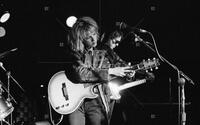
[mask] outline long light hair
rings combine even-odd
[[[70,42],[71,46],[74,51],[78,51],[83,52],[85,48],[84,49],[84,45],[83,42],[88,35],[89,31],[91,31],[91,29],[92,29],[96,30],[94,32],[99,36],[98,30],[98,26],[95,20],[90,17],[81,17],[83,18],[79,18],[73,26],[71,30],[71,35]]]

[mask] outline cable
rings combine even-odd
[[[153,35],[151,32],[147,32],[149,35],[150,33],[151,38],[152,36],[153,43],[155,47],[155,50],[159,58],[163,61],[164,61],[157,48],[157,47],[154,36]]]
[[[2,121],[7,124],[10,125],[12,125],[4,119]]]
[[[48,99],[49,109],[50,112],[48,113],[50,114],[50,118],[52,125],[59,125],[63,119],[63,115],[61,115],[59,122],[55,124],[53,118],[52,117],[52,113],[51,106],[49,102],[49,101]]]

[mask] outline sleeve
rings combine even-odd
[[[144,71],[145,70],[141,70],[137,71],[136,75],[136,79],[141,79],[145,78],[147,81],[152,82],[154,81],[155,77],[155,75],[153,73]]]
[[[82,56],[80,54],[74,53],[73,56],[73,61],[72,65],[70,69],[71,69],[71,76],[73,77],[73,81],[77,83],[77,82],[80,83],[92,83],[103,82],[107,82],[108,80],[108,67],[107,69],[95,68],[89,67],[84,64],[82,60]]]
[[[113,53],[115,60],[115,65],[120,65],[123,66],[121,65],[125,66],[128,64],[123,60],[113,51]]]

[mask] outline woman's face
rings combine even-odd
[[[96,47],[97,45],[98,36],[97,32],[96,32],[94,27],[90,27],[92,28],[86,33],[86,37],[83,42],[86,48],[89,49],[93,47]]]
[[[121,41],[121,37],[117,37],[115,38],[109,41],[111,42],[108,44],[110,44],[110,48],[113,49],[119,45],[119,43],[117,42]]]

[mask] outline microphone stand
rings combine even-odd
[[[134,32],[135,37],[139,40],[138,41],[142,43],[151,50],[157,54],[160,59],[164,62],[165,62],[170,66],[177,71],[178,76],[177,81],[179,85],[178,90],[179,111],[178,112],[178,125],[184,125],[186,124],[186,120],[185,103],[185,92],[184,87],[186,80],[190,83],[194,85],[194,82],[186,75],[175,66],[162,56],[160,55],[157,49],[154,37],[153,37],[152,33],[151,33],[147,31],[146,33],[150,34],[152,38],[154,43],[153,44],[155,47],[155,49],[150,46],[151,45],[153,45],[148,43],[150,42],[145,41],[136,34]]]
[[[178,84],[179,82],[178,90],[179,96],[178,94],[179,98],[179,117],[178,121],[179,125],[185,125],[186,121],[186,117],[185,106],[185,94],[184,90],[185,80],[183,77],[182,79],[179,72],[178,74]]]

